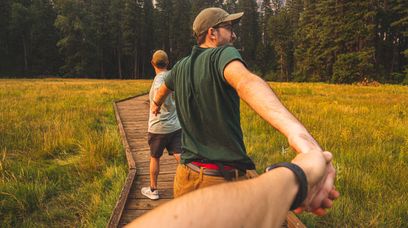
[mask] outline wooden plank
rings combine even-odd
[[[121,192],[118,200],[109,220],[107,227],[117,227],[121,219],[123,211],[128,200],[129,192],[131,188],[134,178],[136,174],[136,171],[137,170],[133,169],[129,171],[125,184]]]
[[[168,189],[173,187],[173,180],[169,181],[159,181],[157,182],[157,186],[159,190],[162,189]],[[143,187],[151,186],[150,185],[150,181],[142,180],[144,181],[134,181],[132,186],[139,190]]]
[[[171,173],[169,174],[160,174],[158,177],[158,181],[173,181],[175,176],[175,173]],[[140,175],[140,174],[135,177],[134,181],[143,181],[150,180],[150,176],[148,175]]]
[[[161,199],[173,199],[173,187],[169,188],[159,188],[159,195]],[[138,191],[131,191],[128,196],[128,199],[146,199],[146,196],[142,195],[140,191],[140,190]]]
[[[134,209],[134,210],[138,209],[145,210],[149,210],[153,209],[161,204],[168,202],[171,199],[161,199],[157,200],[145,199],[128,199],[126,206],[126,209]]]
[[[127,224],[134,220],[136,218],[151,210],[126,210],[124,213],[122,218],[120,222],[120,227],[122,227]]]
[[[117,105],[118,104],[114,103],[115,115],[117,120],[119,131],[121,136],[122,142],[125,148],[126,157],[128,162],[128,165],[129,169],[135,168],[135,163],[133,157],[130,152],[130,148],[126,135],[126,133],[123,127],[121,119],[119,113],[117,109]]]

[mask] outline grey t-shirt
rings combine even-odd
[[[173,97],[173,92],[168,95],[165,101],[162,105],[160,110],[160,114],[156,116],[151,112],[149,112],[148,132],[158,134],[166,134],[171,133],[177,130],[181,129],[181,127],[177,115],[175,104]],[[149,95],[150,103],[152,103],[156,93],[159,88],[164,82],[164,78],[168,75],[170,71],[162,72],[156,75],[152,84]]]

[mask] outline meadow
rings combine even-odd
[[[0,80],[0,227],[76,227],[80,226],[105,227],[121,190],[127,174],[127,165],[117,127],[112,102],[127,97],[148,92],[151,81],[89,80],[49,79],[39,80]]]
[[[408,221],[408,86],[382,85],[378,87],[349,85],[307,84],[283,83],[271,83],[272,87],[284,103],[307,128],[325,150],[331,151],[334,156],[334,163],[338,173],[336,186],[342,195],[328,215],[320,218],[304,214],[299,216],[308,227],[407,227]],[[261,172],[267,165],[281,161],[288,161],[294,156],[294,152],[289,147],[286,139],[259,117],[244,104],[241,118],[248,152],[257,165],[257,169]]]
[[[105,227],[121,190],[127,171],[127,165],[117,129],[112,101],[147,92],[151,84],[149,80],[139,81],[51,79],[34,80],[0,80],[0,214],[1,226],[19,227],[24,226],[84,226]],[[337,186],[342,195],[326,217],[316,217],[305,214],[300,215],[301,220],[310,227],[402,227],[408,223],[408,183],[406,179],[408,172],[408,86],[382,85],[378,87],[349,85],[333,85],[317,83],[270,83],[274,90],[285,104],[304,124],[325,150],[331,151],[335,156],[334,164],[338,171]],[[260,173],[268,165],[281,161],[288,161],[295,156],[284,138],[243,103],[241,120],[248,152],[255,162]]]

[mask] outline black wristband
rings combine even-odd
[[[293,163],[285,162],[280,163],[274,164],[266,168],[267,172],[279,167],[285,167],[291,170],[295,175],[299,183],[299,190],[289,210],[293,210],[299,207],[306,198],[307,196],[308,188],[308,184],[306,176],[303,170],[297,165]]]
[[[160,107],[160,105],[152,99],[153,102],[156,106]]]

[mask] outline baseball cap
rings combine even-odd
[[[158,51],[155,51],[152,57],[152,63],[159,67],[166,67],[168,63],[169,62],[168,57],[165,51],[161,50],[156,50]]]
[[[196,17],[193,23],[193,31],[195,36],[198,36],[208,30],[208,29],[217,25],[224,22],[231,21],[232,23],[237,22],[240,20],[244,13],[245,12],[234,13],[236,14],[230,14],[221,8],[211,7],[212,8],[207,8],[201,11]]]

